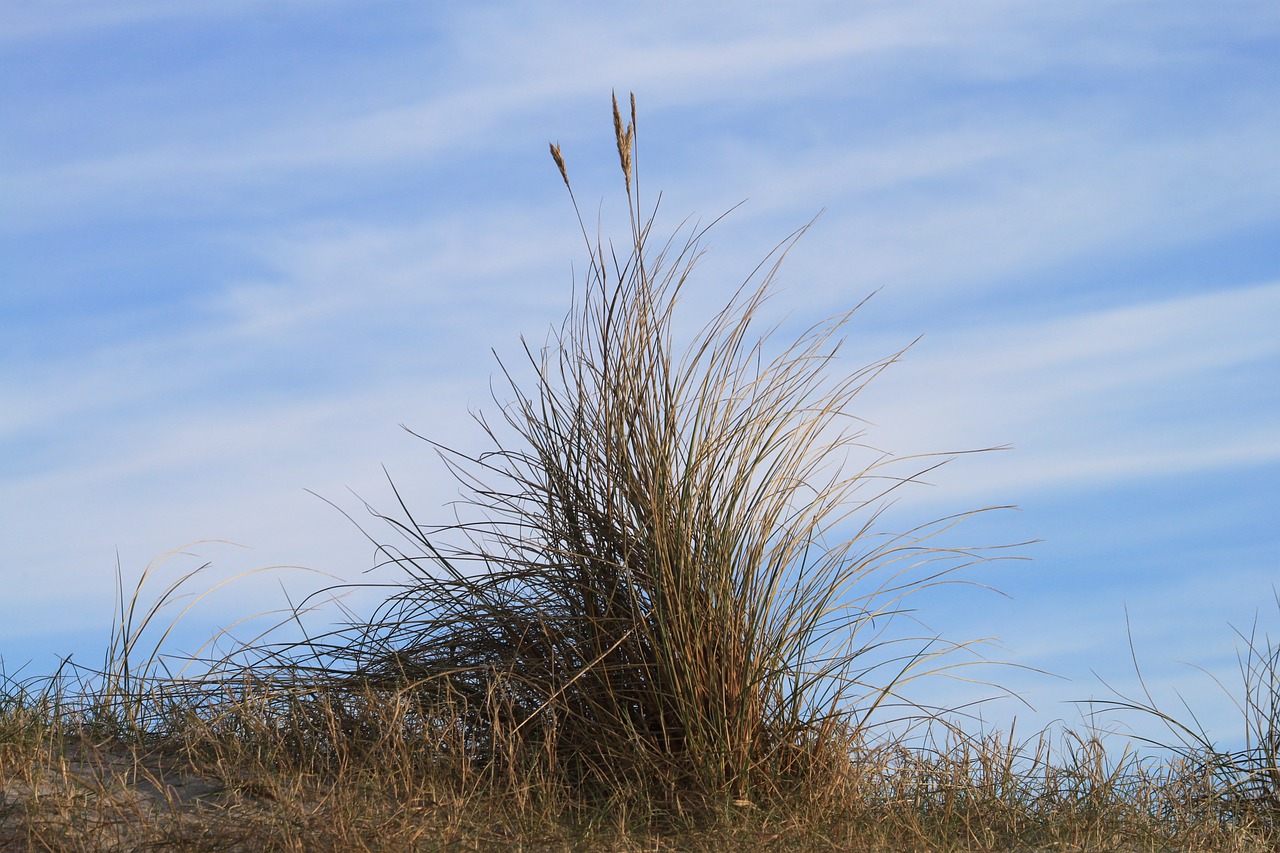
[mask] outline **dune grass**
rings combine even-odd
[[[220,655],[200,652],[175,673],[159,618],[196,573],[181,577],[143,609],[140,590],[122,601],[102,669],[67,667],[49,679],[4,678],[0,696],[0,845],[5,849],[548,849],[1273,849],[1278,842],[1276,653],[1253,637],[1242,665],[1249,749],[1226,754],[1150,702],[1117,698],[1111,709],[1156,714],[1187,735],[1172,760],[1148,760],[1091,732],[968,733],[962,710],[927,707],[911,683],[968,665],[968,645],[900,630],[909,596],[937,584],[968,581],[968,568],[1005,552],[947,547],[944,537],[971,512],[894,533],[879,528],[892,495],[957,454],[891,458],[866,446],[850,410],[859,391],[901,356],[899,351],[852,372],[841,367],[841,341],[853,311],[819,323],[786,344],[756,327],[781,262],[802,229],[774,250],[700,332],[681,342],[674,326],[681,291],[693,278],[706,228],[686,225],[661,243],[651,234],[658,214],[640,203],[633,99],[628,117],[614,103],[614,130],[629,212],[629,235],[617,246],[581,227],[590,263],[565,321],[543,347],[523,346],[528,364],[509,372],[499,421],[478,420],[492,448],[475,456],[437,446],[469,498],[454,524],[424,526],[402,499],[392,512],[374,512],[383,571],[396,573],[373,615],[287,642],[269,633]],[[577,210],[565,158],[555,144],[550,151]],[[161,636],[144,657],[143,634],[152,626]],[[302,625],[305,606],[281,618]]]

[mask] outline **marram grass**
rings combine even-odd
[[[442,527],[421,525],[404,501],[380,517],[391,536],[372,536],[396,579],[373,616],[290,643],[265,635],[173,675],[159,645],[142,659],[141,636],[190,575],[167,588],[149,612],[122,594],[116,632],[101,673],[71,668],[44,680],[5,679],[0,698],[0,847],[7,849],[569,849],[1272,849],[1277,843],[1276,654],[1250,642],[1243,710],[1254,737],[1247,753],[1218,753],[1206,739],[1185,741],[1175,760],[1161,763],[1114,751],[1093,733],[971,734],[959,714],[910,702],[903,689],[915,679],[962,665],[964,646],[886,632],[907,597],[993,555],[939,545],[941,535],[971,512],[895,534],[880,531],[880,510],[894,493],[954,454],[894,459],[868,452],[850,414],[856,395],[902,353],[842,373],[841,347],[852,312],[823,321],[785,344],[756,329],[780,264],[802,229],[774,250],[700,331],[681,344],[674,330],[680,294],[693,283],[705,229],[683,227],[663,241],[653,236],[657,211],[641,204],[633,98],[628,117],[614,103],[613,124],[629,215],[629,234],[615,245],[581,227],[589,262],[566,319],[545,347],[524,346],[530,383],[510,371],[498,421],[478,420],[492,447],[475,457],[438,447],[469,496],[465,519]],[[552,144],[551,154],[577,210],[564,153]],[[1161,715],[1153,704],[1121,699],[1115,705]]]
[[[642,216],[634,173],[634,118],[624,125],[615,103],[614,124],[631,217],[627,246],[606,245],[583,232],[591,258],[577,303],[547,348],[524,348],[536,378],[530,391],[511,381],[502,432],[482,421],[494,447],[478,457],[442,449],[480,517],[445,529],[426,529],[405,509],[390,521],[403,543],[385,553],[407,576],[374,619],[326,644],[323,655],[356,681],[441,692],[466,706],[475,759],[489,764],[548,760],[564,785],[606,795],[643,785],[663,804],[744,801],[779,796],[847,750],[847,739],[908,680],[952,648],[913,643],[900,657],[884,656],[878,629],[913,589],[938,581],[974,556],[927,545],[929,536],[954,518],[898,536],[873,535],[874,505],[916,473],[894,475],[906,460],[876,458],[850,471],[841,460],[863,450],[846,417],[854,396],[898,355],[832,379],[847,313],[817,325],[775,355],[767,354],[768,336],[752,337],[755,318],[790,242],[779,248],[687,346],[676,348],[672,327],[678,299],[700,254],[699,230],[651,247],[654,215]],[[569,185],[564,158],[554,145],[551,152]]]

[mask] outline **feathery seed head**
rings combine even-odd
[[[558,143],[550,143],[550,152],[558,168],[567,187],[571,186],[567,176],[567,169]]]
[[[628,123],[624,130],[615,92],[612,97],[613,117],[618,150],[620,158],[620,163],[625,179],[628,193],[631,187],[632,157],[632,151],[634,128],[634,119],[635,109],[633,92],[631,97],[633,121]]]

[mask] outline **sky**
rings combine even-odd
[[[374,548],[344,513],[376,532],[366,507],[394,508],[388,474],[419,517],[447,522],[459,488],[429,447],[400,426],[467,452],[487,448],[471,412],[497,414],[498,358],[519,363],[521,335],[537,345],[564,316],[587,259],[572,207],[546,146],[558,141],[588,223],[625,241],[623,196],[609,108],[611,92],[636,93],[643,198],[660,200],[658,231],[718,218],[680,308],[685,330],[708,318],[779,240],[818,217],[785,262],[765,318],[786,336],[875,294],[851,321],[844,363],[851,370],[920,341],[856,401],[873,445],[899,455],[1009,445],[1010,450],[959,457],[891,508],[886,524],[1008,504],[949,535],[956,546],[1038,541],[964,576],[1005,593],[952,585],[920,596],[916,618],[947,639],[997,638],[986,656],[1014,665],[972,672],[1025,697],[980,706],[984,726],[1079,724],[1082,700],[1136,691],[1135,656],[1156,698],[1176,711],[1181,694],[1217,740],[1239,739],[1239,716],[1212,678],[1236,685],[1239,631],[1277,632],[1280,529],[1280,5],[1269,2],[1102,2],[474,3],[211,0],[0,0],[0,590],[0,657],[9,676],[50,673],[63,657],[94,665],[110,636],[118,566],[127,592],[150,564],[146,601],[186,571],[209,562],[194,590],[232,579],[185,615],[179,635],[192,644],[244,616],[284,607],[327,582],[373,580]],[[961,704],[992,692],[980,684],[920,681],[929,702]],[[1105,725],[1138,730],[1148,723],[1123,716]],[[368,590],[349,600],[355,612],[377,601]]]

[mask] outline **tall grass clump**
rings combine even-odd
[[[466,493],[474,518],[441,527],[421,526],[405,504],[385,518],[401,536],[381,552],[407,574],[373,619],[324,648],[363,683],[398,685],[437,695],[459,714],[470,758],[489,771],[528,774],[535,765],[558,785],[607,797],[638,790],[661,804],[747,802],[815,784],[824,768],[843,767],[873,715],[899,703],[899,687],[957,647],[925,638],[894,653],[883,627],[910,592],[940,581],[976,555],[928,545],[930,537],[961,519],[953,516],[895,536],[876,532],[876,520],[888,494],[945,459],[917,456],[909,474],[894,474],[904,462],[866,448],[848,409],[859,392],[902,353],[844,373],[839,356],[851,311],[814,325],[786,347],[755,330],[782,260],[803,229],[774,250],[689,343],[678,347],[674,330],[678,299],[692,279],[706,229],[683,227],[664,241],[652,235],[657,213],[640,207],[634,101],[626,124],[614,100],[614,126],[631,227],[621,246],[590,235],[578,214],[590,260],[572,309],[544,348],[523,347],[534,377],[526,388],[503,366],[511,397],[497,427],[478,416],[493,449],[474,456],[437,446]],[[550,151],[578,210],[560,147]]]

